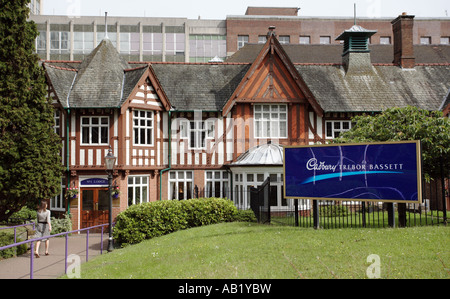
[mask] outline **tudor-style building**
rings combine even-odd
[[[351,117],[359,113],[378,113],[389,107],[412,105],[431,110],[437,110],[450,89],[450,65],[448,61],[438,64],[433,61],[416,62],[423,58],[422,51],[434,51],[428,48],[419,50],[415,60],[413,42],[400,43],[394,39],[394,63],[376,65],[372,61],[368,38],[376,32],[355,26],[340,35],[337,39],[343,40],[342,63],[297,63],[296,59],[305,55],[320,56],[322,52],[310,53],[304,45],[281,45],[273,28],[269,28],[265,45],[247,45],[226,63],[126,63],[106,37],[83,62],[47,61],[43,63],[47,75],[50,97],[54,98],[56,130],[60,133],[64,147],[62,154],[67,171],[62,180],[63,191],[67,186],[80,188],[79,196],[64,202],[62,196],[52,201],[52,208],[69,209],[75,228],[107,222],[108,196],[104,158],[110,146],[117,159],[113,181],[121,190],[121,196],[113,201],[113,217],[130,205],[159,200],[178,200],[201,196],[229,197],[240,207],[249,208],[247,190],[262,183],[266,177],[271,177],[271,202],[274,210],[290,204],[283,196],[282,146],[323,143],[334,138],[351,127]],[[412,34],[413,16],[401,16],[393,21],[394,35],[403,40]],[[449,55],[447,50],[438,57]]]

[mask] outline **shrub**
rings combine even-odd
[[[343,217],[349,215],[349,211],[348,207],[341,205],[327,205],[325,206],[321,206],[319,209],[319,214],[320,216],[329,217]]]
[[[27,244],[23,244],[21,245],[3,250],[0,251],[0,259],[3,258],[9,258],[15,256],[21,255],[27,251]],[[0,232],[0,247],[12,244],[14,243],[14,234],[12,233]]]
[[[21,210],[16,212],[12,214],[10,218],[9,217],[10,222],[15,223],[19,223],[21,224],[31,220],[32,221],[36,220],[37,214],[36,210],[33,210],[27,207],[23,207]]]
[[[240,222],[257,222],[256,216],[252,210],[238,210],[238,211],[233,220],[233,221]]]
[[[182,201],[160,201],[131,206],[126,210],[120,213],[116,219],[116,224],[114,228],[114,239],[123,246],[130,244],[136,244],[145,240],[160,236],[180,230],[195,227],[223,222],[232,222],[237,213],[237,209],[231,201],[223,199],[211,198],[201,198]]]
[[[58,219],[54,218],[56,217],[51,217],[51,222],[52,228],[51,235],[57,234],[70,231],[72,230],[72,223],[69,214],[65,213],[64,218]]]

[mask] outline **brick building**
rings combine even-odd
[[[104,158],[110,146],[117,159],[113,181],[121,190],[121,196],[113,202],[113,216],[131,205],[156,200],[178,200],[192,198],[199,189],[204,196],[231,198],[238,207],[249,208],[248,191],[251,186],[257,186],[267,177],[271,177],[271,201],[274,211],[293,204],[283,196],[282,146],[324,143],[351,128],[351,116],[363,113],[379,113],[387,108],[411,105],[430,110],[438,110],[450,90],[450,46],[413,45],[414,20],[413,16],[403,15],[393,21],[393,45],[369,45],[369,39],[378,32],[358,26],[350,26],[335,36],[343,44],[331,45],[282,44],[274,27],[266,29],[266,42],[262,44],[248,44],[225,62],[199,63],[175,62],[127,62],[109,38],[102,38],[98,46],[81,61],[43,61],[48,83],[48,95],[54,100],[55,114],[55,130],[60,134],[63,145],[62,160],[67,170],[62,180],[62,191],[68,186],[80,188],[79,197],[64,201],[64,193],[51,201],[51,210],[71,211],[74,228],[107,222],[107,181]],[[301,209],[310,209],[307,204]]]
[[[255,7],[248,7],[245,15],[229,16],[224,20],[195,20],[183,18],[119,17],[108,17],[109,37],[122,56],[128,61],[191,62],[208,62],[216,56],[223,60],[232,55],[247,43],[265,43],[268,26],[276,26],[279,41],[283,44],[336,44],[340,44],[334,38],[354,24],[353,18],[314,17],[298,16],[299,8]],[[36,22],[40,34],[36,42],[37,53],[45,60],[82,60],[101,42],[105,31],[105,22],[103,17],[85,16],[75,18],[67,16],[31,15],[30,19]],[[450,43],[450,18],[416,18],[412,37],[414,44],[432,44],[437,45]],[[369,39],[370,45],[387,44],[393,45],[392,18],[358,18],[357,23],[366,29],[378,31]]]
[[[227,16],[227,54],[231,55],[247,43],[264,43],[266,38],[265,34],[269,26],[275,26],[277,29],[278,37],[281,44],[340,44],[334,38],[346,29],[350,28],[354,23],[354,19],[346,18],[320,17],[310,17],[298,16],[299,8],[271,8],[249,7],[245,15],[231,16]],[[450,42],[450,22],[449,18],[416,18],[412,38],[414,44],[444,44],[448,45]],[[366,29],[378,31],[369,40],[370,44],[392,44],[394,36],[392,31],[391,18],[358,18],[357,23]]]

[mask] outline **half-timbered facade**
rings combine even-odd
[[[342,63],[294,63],[292,48],[279,44],[274,28],[270,28],[264,45],[246,46],[226,63],[129,63],[124,61],[107,38],[82,62],[48,61],[43,63],[47,75],[49,96],[55,100],[55,129],[60,135],[64,146],[62,154],[66,172],[62,180],[63,190],[69,186],[79,188],[79,196],[63,202],[63,194],[52,201],[53,209],[69,209],[75,227],[83,227],[107,221],[108,195],[104,158],[110,147],[117,158],[113,182],[121,191],[120,196],[113,200],[113,217],[132,204],[160,200],[180,200],[199,196],[231,198],[241,208],[248,208],[247,190],[262,183],[267,176],[271,178],[271,202],[275,210],[290,204],[283,196],[282,145],[295,145],[324,143],[351,128],[351,117],[359,113],[377,113],[389,107],[412,105],[431,110],[437,110],[450,89],[450,63],[401,66],[397,64],[377,65],[372,64],[368,40],[373,32],[356,26],[342,33],[338,38],[344,41]]]

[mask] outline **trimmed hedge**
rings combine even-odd
[[[171,200],[146,203],[138,205],[133,205],[118,215],[116,219],[116,224],[113,232],[115,241],[123,246],[140,243],[145,240],[171,233],[176,231],[204,225],[214,224],[222,222],[229,222],[233,221],[238,213],[236,208],[230,200],[214,198],[202,198],[179,201]]]

